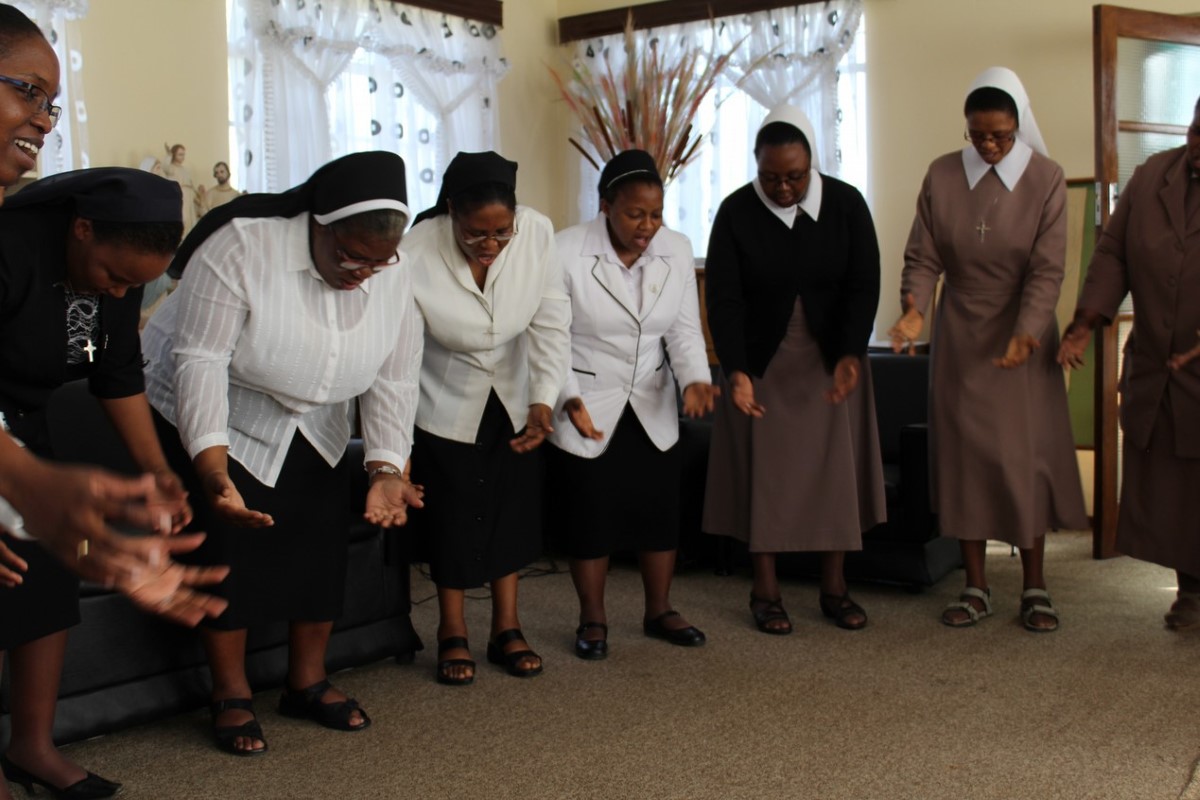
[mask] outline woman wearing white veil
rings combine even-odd
[[[993,612],[984,566],[987,540],[998,539],[1020,548],[1024,575],[1021,616],[1026,629],[1044,633],[1058,628],[1058,614],[1047,593],[1043,569],[1045,534],[1049,528],[1083,528],[1087,525],[1070,428],[1063,375],[1055,361],[1058,339],[1054,312],[1064,274],[1066,232],[1066,191],[1062,168],[1049,158],[1022,83],[1010,69],[995,67],[984,71],[969,87],[964,107],[968,145],[931,163],[917,201],[917,212],[906,248],[901,290],[903,315],[890,334],[895,351],[911,350],[940,276],[945,282],[932,343],[930,418],[933,500],[943,534],[959,539],[966,568],[966,589],[942,614],[942,622],[953,627],[971,626]]]

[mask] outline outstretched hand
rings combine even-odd
[[[906,350],[909,356],[915,354],[916,340],[923,329],[923,314],[916,308],[915,299],[912,293],[907,293],[904,298],[902,315],[896,323],[888,332],[893,351],[898,354]]]
[[[1007,347],[1005,355],[999,358],[993,359],[993,364],[1002,368],[1009,369],[1018,367],[1026,363],[1033,351],[1039,349],[1041,343],[1029,334],[1017,334],[1012,337]]]
[[[698,419],[714,411],[715,399],[720,396],[720,387],[706,382],[697,382],[686,387],[682,394],[684,415],[691,419]]]
[[[546,404],[536,403],[529,406],[526,425],[520,434],[510,441],[510,445],[515,452],[522,453],[529,452],[537,448],[554,429],[551,423],[552,409]]]
[[[268,514],[247,508],[244,500],[227,472],[218,470],[205,474],[201,480],[209,505],[213,512],[228,524],[244,527],[258,528],[273,526],[273,518]]]
[[[604,433],[596,428],[581,397],[576,397],[568,400],[564,403],[564,408],[572,425],[583,438],[599,441],[603,439]]]
[[[824,392],[824,396],[827,402],[835,405],[844,402],[858,385],[860,365],[857,356],[848,355],[841,358],[837,363],[834,370],[832,387]]]
[[[376,475],[369,488],[366,500],[366,509],[363,516],[367,522],[386,528],[405,525],[407,521],[407,512],[409,508],[423,508],[424,487],[412,484],[409,479],[409,471],[406,467],[403,477],[383,473]]]
[[[1195,346],[1183,353],[1172,355],[1168,360],[1167,365],[1170,370],[1175,371],[1179,371],[1190,362],[1200,356],[1200,341]],[[1200,330],[1197,330],[1197,335],[1200,336]]]
[[[735,372],[730,375],[731,399],[735,408],[742,413],[755,418],[761,418],[765,416],[765,408],[755,400],[752,378],[744,372]]]

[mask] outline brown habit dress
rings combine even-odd
[[[926,173],[905,254],[901,294],[913,293],[917,308],[927,309],[939,275],[945,282],[933,334],[930,409],[933,500],[943,534],[965,540],[997,539],[1026,549],[1051,528],[1085,528],[1087,524],[1069,420],[1063,374],[1056,362],[1058,340],[1054,312],[1063,277],[1066,239],[1065,188],[1061,167],[1036,152],[1011,192],[992,169],[971,190],[959,151],[935,159]],[[991,363],[1004,355],[1011,338],[1019,332],[1032,335],[1041,343],[1022,367],[1007,370]]]

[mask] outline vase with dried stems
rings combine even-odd
[[[695,130],[694,122],[698,109],[726,67],[731,55],[745,40],[740,40],[727,52],[719,52],[715,20],[710,47],[683,45],[667,54],[654,37],[639,50],[630,13],[624,32],[625,63],[616,75],[607,51],[603,55],[603,67],[596,69],[576,58],[565,75],[549,66],[549,70],[567,104],[582,126],[582,138],[593,152],[572,136],[568,140],[597,170],[614,155],[628,149],[642,149],[651,154],[665,183],[695,159],[703,135]]]

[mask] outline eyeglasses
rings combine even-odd
[[[516,236],[517,232],[515,227],[507,232],[498,232],[490,234],[478,235],[468,235],[466,231],[461,229],[459,237],[462,244],[469,246],[474,246],[482,243],[490,239],[501,245],[510,241]]]
[[[988,134],[968,130],[964,132],[964,140],[970,141],[974,146],[981,146],[987,143],[992,143],[998,146],[1001,146],[1013,142],[1016,136],[1016,131],[1012,130],[1005,132],[995,132]]]
[[[794,185],[799,185],[805,182],[809,177],[812,169],[801,172],[793,172],[783,176],[770,173],[758,172],[758,179],[763,186],[776,185],[786,183]]]
[[[386,259],[368,259],[352,256],[345,251],[339,245],[335,249],[339,269],[349,272],[358,271],[364,269],[370,269],[373,275],[383,269],[398,264],[401,260],[401,255],[398,251]]]
[[[48,94],[40,87],[31,83],[6,76],[0,75],[0,82],[13,86],[22,92],[25,99],[35,113],[44,113],[49,117],[52,129],[60,119],[62,111],[61,107],[53,104]]]

